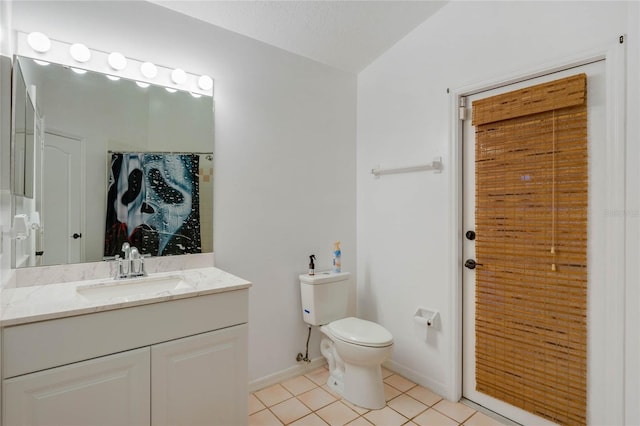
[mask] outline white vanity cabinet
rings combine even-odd
[[[102,426],[123,425],[150,425],[150,397],[149,393],[150,373],[150,365],[149,348],[144,348],[51,369],[10,379],[4,381],[4,425],[98,425]]]
[[[151,406],[152,425],[157,426],[192,425],[239,425],[247,422],[248,410],[247,369],[246,361],[247,351],[247,326],[243,325],[156,345],[151,348],[151,375],[152,379]],[[237,386],[241,380],[244,386]]]
[[[247,423],[248,378],[247,373],[247,347],[248,289],[242,289],[145,305],[7,327],[2,330],[3,373],[3,426],[26,425],[241,425]]]

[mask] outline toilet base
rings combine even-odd
[[[336,378],[330,375],[328,379],[327,380],[327,386],[333,391],[337,393],[342,396],[344,396],[344,383],[342,379],[340,378]]]
[[[330,389],[340,395],[346,400],[360,407],[370,409],[382,409],[386,404],[384,393],[384,385],[382,379],[381,370],[380,366],[371,366],[367,367],[351,365],[345,365],[344,378],[331,376],[327,379],[327,384]]]
[[[381,347],[372,347],[356,345],[344,342],[338,339],[332,340],[330,332],[324,326],[320,329],[325,335],[321,342],[321,353],[326,358],[329,365],[329,377],[326,384],[334,391],[353,404],[368,409],[381,409],[386,405],[381,368],[381,363],[391,355],[393,345]]]
[[[386,404],[381,369],[380,365],[366,366],[351,365],[347,364],[345,367],[343,397],[350,402],[358,406],[369,409],[382,409]]]

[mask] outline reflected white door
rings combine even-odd
[[[526,425],[550,425],[555,424],[519,408],[480,392],[476,390],[475,351],[475,270],[462,267],[463,287],[463,396],[472,401],[519,423]],[[471,106],[473,101],[581,73],[587,73],[588,145],[590,158],[605,157],[602,153],[605,137],[605,112],[604,107],[605,91],[605,62],[601,61],[575,68],[473,95],[467,98],[467,105]],[[465,120],[463,128],[463,234],[475,228],[475,129],[470,120]],[[599,186],[594,188],[592,181],[599,182],[602,170],[592,163],[589,166],[589,222],[588,227],[589,237],[588,248],[589,256],[594,258],[592,246],[597,246],[602,233],[595,231],[596,223],[592,212],[600,207],[604,211],[602,201],[603,189]],[[475,242],[463,236],[463,259],[475,259]],[[590,262],[589,267],[589,293],[593,292],[595,270]],[[589,312],[600,309],[595,303],[591,303],[594,298],[589,297]],[[593,360],[588,360],[589,369],[593,368]]]
[[[46,132],[43,151],[43,186],[42,195],[43,249],[42,265],[52,265],[72,263],[77,263],[83,261],[82,218],[83,211],[81,199],[82,140],[62,136]]]

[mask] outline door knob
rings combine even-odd
[[[82,234],[80,233],[74,233],[72,236],[73,239],[77,239],[82,237]]]
[[[469,269],[475,269],[477,265],[478,266],[483,266],[482,264],[478,263],[476,263],[476,261],[472,259],[467,259],[464,264],[465,267]]]
[[[475,240],[476,236],[476,233],[472,230],[470,230],[466,232],[465,235],[468,240]]]

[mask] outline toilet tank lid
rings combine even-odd
[[[376,323],[352,317],[350,317],[331,322],[327,327],[335,337],[344,341],[365,346],[387,346],[393,343],[393,337],[387,329]]]
[[[348,279],[351,274],[348,272],[340,272],[338,273],[330,271],[326,271],[322,272],[318,272],[314,275],[303,274],[298,277],[302,283],[314,285],[317,284],[322,284],[342,281]]]

